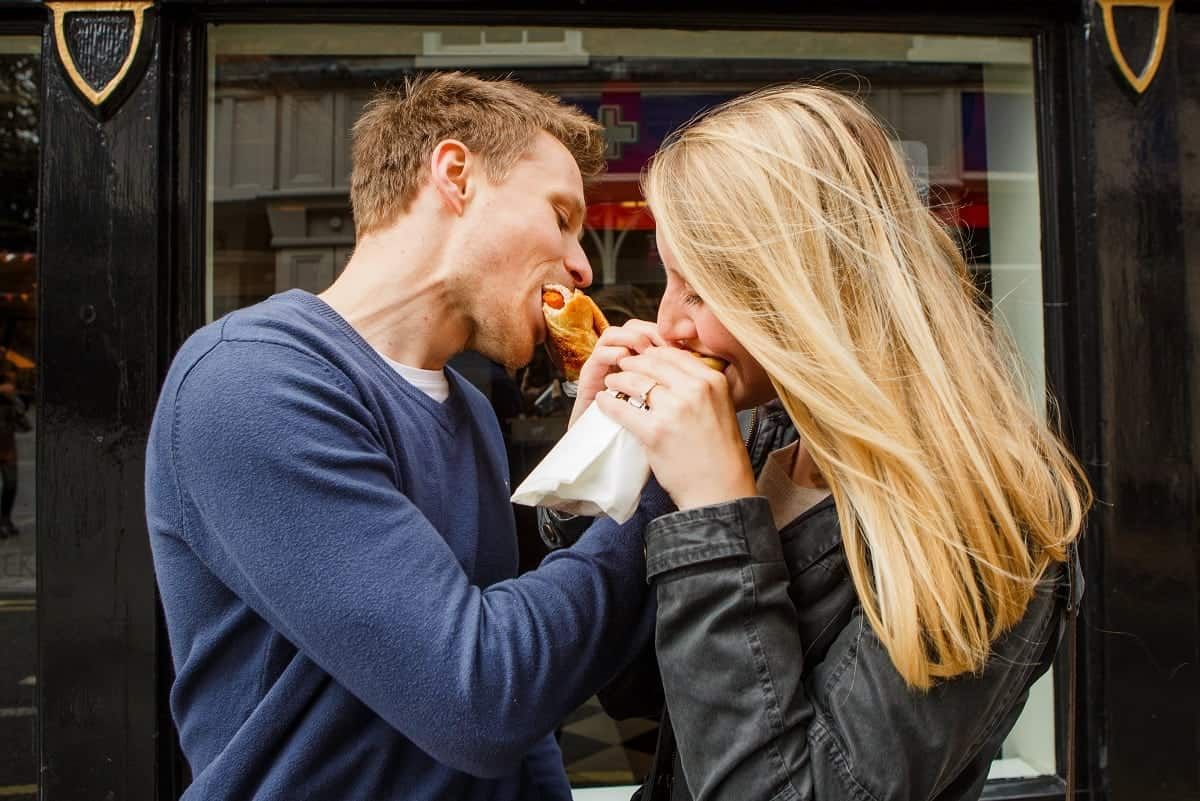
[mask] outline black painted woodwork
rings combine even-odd
[[[60,64],[51,25],[43,35],[43,97],[39,258],[39,394],[41,411],[37,465],[39,664],[38,685],[43,801],[90,798],[134,801],[154,798],[159,695],[156,683],[160,647],[155,592],[145,523],[142,483],[145,445],[159,381],[160,320],[158,294],[163,212],[160,187],[164,149],[158,125],[162,70],[156,54],[127,101],[102,123],[70,85]],[[106,47],[83,51],[83,68],[92,56],[107,64]],[[156,24],[147,18],[146,45],[157,50]]]
[[[1133,7],[1114,7],[1113,12],[1114,27],[1117,40],[1131,69],[1138,75],[1153,51],[1153,43],[1158,20],[1158,10],[1151,7],[1135,6]]]
[[[134,25],[132,13],[73,13],[66,16],[64,26],[68,48],[73,53],[87,54],[77,61],[80,72],[93,89],[100,90],[116,76],[132,43]]]
[[[1200,584],[1198,580],[1196,403],[1194,358],[1198,307],[1185,253],[1181,166],[1197,181],[1194,155],[1189,168],[1180,153],[1187,140],[1195,151],[1195,134],[1181,125],[1180,108],[1194,104],[1197,79],[1195,18],[1172,12],[1165,57],[1153,83],[1139,96],[1113,66],[1098,9],[1094,8],[1092,34],[1084,47],[1078,110],[1086,124],[1079,159],[1081,258],[1091,261],[1099,332],[1097,373],[1090,383],[1099,407],[1098,443],[1091,453],[1100,501],[1093,512],[1088,553],[1093,559],[1085,625],[1100,692],[1089,697],[1102,721],[1097,739],[1087,747],[1101,756],[1103,796],[1118,801],[1182,801],[1200,797]],[[1193,95],[1185,102],[1181,89],[1189,84]],[[1190,34],[1191,50],[1182,40]]]

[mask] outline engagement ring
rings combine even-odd
[[[642,409],[649,409],[649,396],[651,391],[657,386],[658,382],[653,380],[651,384],[647,389],[647,390],[636,397],[629,400],[629,404],[635,408]]]

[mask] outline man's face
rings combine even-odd
[[[459,296],[467,306],[476,329],[466,346],[512,369],[530,362],[536,346],[546,338],[540,291],[547,282],[586,288],[592,281],[592,271],[580,243],[585,209],[582,176],[570,152],[556,139],[543,131],[502,182],[495,183],[482,174],[476,176],[475,197],[469,202],[462,218],[471,241],[465,251],[471,263],[465,273],[474,286],[461,286]]]

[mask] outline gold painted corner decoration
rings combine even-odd
[[[155,4],[152,0],[87,0],[79,1],[45,2],[46,6],[51,10],[54,20],[54,36],[59,57],[69,78],[76,89],[96,107],[100,106],[118,89],[133,65],[141,43],[145,12]],[[133,27],[128,50],[120,67],[104,86],[95,89],[83,76],[70,49],[65,33],[65,22],[68,15],[81,12],[92,13],[133,13]]]
[[[1170,17],[1169,12],[1175,0],[1097,0],[1102,9],[1103,21],[1107,40],[1111,54],[1120,71],[1127,81],[1139,94],[1143,93],[1153,80],[1159,68],[1164,51]],[[1117,36],[1113,13],[1114,8],[1126,7],[1157,9],[1157,20],[1151,53],[1141,71],[1135,74],[1125,57]]]

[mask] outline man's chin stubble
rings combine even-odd
[[[468,342],[466,349],[476,351],[490,360],[497,363],[510,370],[515,370],[526,366],[532,361],[536,345],[521,346],[510,339],[500,339],[487,343],[480,341]]]

